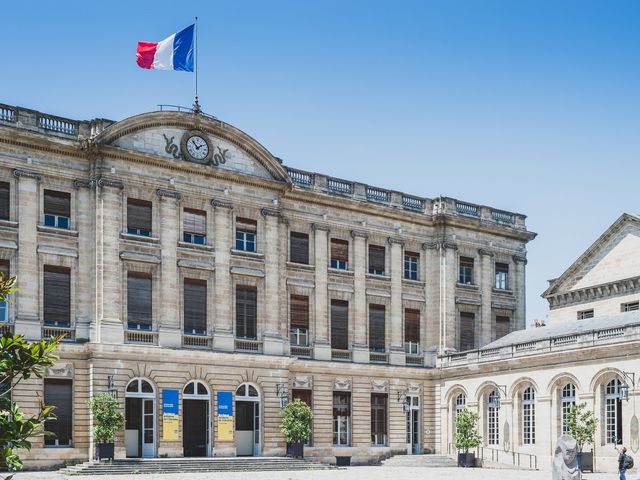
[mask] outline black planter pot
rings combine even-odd
[[[475,453],[458,453],[458,465],[459,467],[470,468],[475,467]]]
[[[304,458],[304,445],[303,443],[298,441],[299,442],[293,442],[291,445],[291,456],[295,458]]]
[[[98,460],[107,459],[114,460],[114,443],[97,443],[96,446],[97,456]]]
[[[593,472],[593,451],[589,452],[577,452],[577,461],[579,469],[583,472],[586,471]]]

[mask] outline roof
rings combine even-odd
[[[522,343],[538,341],[552,338],[578,334],[588,333],[589,331],[602,330],[617,328],[634,324],[640,324],[640,311],[633,311],[612,315],[600,316],[589,319],[580,320],[554,325],[527,329],[513,332],[483,347],[482,350],[504,347]]]

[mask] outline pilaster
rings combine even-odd
[[[94,305],[95,279],[93,272],[93,264],[95,257],[95,236],[92,222],[95,210],[93,190],[96,181],[90,180],[77,180],[73,182],[76,189],[76,229],[78,233],[78,267],[77,272],[78,278],[76,294],[76,306],[77,310],[75,330],[77,339],[90,339],[91,322],[95,322],[95,309]]]
[[[283,355],[284,351],[284,340],[279,327],[280,306],[279,277],[279,222],[281,214],[280,209],[262,208],[261,213],[265,220],[265,238],[263,243],[265,260],[265,296],[266,302],[264,331],[262,336],[263,340],[263,350],[265,354],[278,355]]]
[[[366,232],[354,230],[351,233],[353,240],[354,276],[354,313],[353,317],[354,327],[353,358],[354,362],[363,363],[369,363],[368,339],[367,337],[368,325],[366,291],[367,240],[368,236]]]
[[[331,360],[331,347],[329,337],[327,287],[328,277],[328,238],[329,226],[322,224],[314,224],[315,268],[315,328],[314,351],[314,358],[318,360]]]
[[[390,246],[390,268],[391,288],[390,311],[391,333],[391,339],[389,362],[395,365],[405,365],[405,355],[403,341],[404,331],[402,295],[402,273],[403,261],[402,257],[404,241],[393,237],[389,237],[388,242]]]
[[[481,261],[481,270],[480,274],[481,282],[481,297],[482,301],[481,308],[480,322],[478,334],[479,342],[477,346],[479,348],[486,345],[492,341],[492,312],[491,303],[493,284],[493,261],[494,253],[484,249],[478,249]]]
[[[215,257],[215,295],[214,338],[213,344],[215,350],[231,351],[235,349],[232,314],[233,288],[230,270],[230,253],[233,243],[233,233],[231,229],[232,222],[233,204],[226,200],[214,199],[210,202],[214,208],[214,219],[215,229],[214,233]]]
[[[515,317],[514,322],[514,329],[517,330],[526,329],[526,275],[525,268],[527,263],[526,256],[514,255],[513,260],[515,264],[515,278],[514,293],[516,301]]]

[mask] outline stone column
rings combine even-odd
[[[351,233],[353,238],[354,280],[354,307],[353,314],[354,330],[353,353],[353,361],[359,363],[369,363],[368,335],[368,323],[366,289],[367,240],[368,236],[366,232],[354,230]]]
[[[480,279],[481,283],[481,310],[478,334],[478,349],[492,341],[492,333],[493,319],[491,302],[493,287],[493,261],[494,253],[484,249],[478,249],[480,255],[481,265]]]
[[[515,266],[514,284],[513,289],[516,302],[516,306],[513,331],[527,328],[526,327],[526,277],[525,268],[527,261],[525,256],[514,255],[513,259]]]
[[[158,189],[156,192],[159,198],[160,208],[159,222],[160,226],[161,261],[160,290],[159,335],[159,346],[179,348],[182,344],[182,336],[180,316],[180,296],[182,289],[179,280],[177,264],[177,244],[179,236],[179,203],[181,196],[176,190]]]
[[[331,347],[329,333],[328,304],[327,292],[328,272],[328,238],[329,226],[321,224],[314,224],[315,262],[315,324],[314,357],[317,360],[331,360]]]
[[[41,336],[41,323],[39,307],[39,285],[40,267],[37,254],[37,242],[40,198],[38,185],[41,180],[40,175],[34,172],[19,170],[14,170],[18,194],[17,199],[18,243],[17,265],[15,271],[18,281],[17,286],[21,290],[14,295],[14,300],[16,304],[15,333],[24,335],[27,340],[39,340]]]
[[[426,362],[431,362],[433,366],[439,349],[440,341],[440,325],[439,314],[440,308],[439,279],[440,275],[439,270],[439,251],[436,243],[423,243],[424,258],[422,270],[420,272],[420,278],[425,284],[425,297],[426,301],[424,317],[425,333],[420,335],[425,339],[422,347],[427,357]]]
[[[214,207],[215,225],[214,235],[215,255],[215,285],[214,289],[215,307],[215,312],[213,334],[213,345],[215,350],[231,351],[235,349],[232,313],[233,311],[233,287],[230,269],[230,253],[233,243],[233,233],[231,227],[232,223],[231,218],[233,210],[233,204],[227,200],[213,199],[211,203]]]
[[[390,311],[389,319],[391,326],[391,333],[389,362],[394,365],[405,365],[405,355],[403,342],[404,330],[404,321],[402,295],[402,276],[403,260],[402,256],[404,241],[398,238],[389,237],[388,242],[390,246],[390,266],[391,288]]]
[[[263,350],[264,354],[279,355],[284,355],[284,340],[280,330],[280,303],[281,293],[279,289],[280,282],[279,267],[280,244],[279,231],[279,222],[281,215],[280,209],[262,208],[261,213],[265,219],[264,245],[265,271],[265,298],[266,302],[265,315],[265,323],[262,337],[263,341]]]
[[[547,446],[551,444],[555,447],[556,438],[554,438],[554,428],[557,422],[553,421],[558,417],[552,412],[555,405],[551,396],[545,396],[537,395],[535,407],[535,434],[536,438],[534,450],[538,458],[543,458],[550,453]]]
[[[455,287],[457,283],[457,245],[445,241],[441,243],[439,247],[440,251],[439,257],[440,265],[440,311],[441,333],[441,353],[445,350],[457,349],[457,320],[455,298]]]
[[[94,283],[95,279],[93,266],[95,259],[95,236],[92,219],[95,214],[95,209],[92,189],[95,185],[94,180],[75,180],[74,185],[76,192],[75,210],[77,219],[74,227],[78,232],[78,262],[76,288],[76,339],[90,339],[90,324],[95,321],[94,313],[95,289]]]
[[[102,178],[98,180],[96,191],[96,313],[95,331],[92,327],[91,336],[92,341],[103,343],[120,344],[124,342],[124,328],[122,316],[122,296],[124,279],[121,272],[121,264],[119,256],[119,237],[122,224],[122,199],[121,190],[125,187],[121,181]]]

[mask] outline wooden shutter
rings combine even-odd
[[[129,228],[150,231],[152,230],[152,204],[151,202],[135,199],[127,199],[127,227]]]
[[[337,349],[348,350],[348,302],[340,300],[331,300],[331,346],[333,349]]]
[[[459,337],[460,339],[459,344],[459,351],[471,350],[475,348],[475,317],[474,313],[466,312],[460,312],[460,330]]]
[[[386,347],[385,340],[385,305],[369,305],[369,349],[375,351],[384,351]]]
[[[375,270],[384,272],[385,268],[385,246],[369,245],[369,271]]]
[[[129,272],[127,280],[127,300],[128,322],[129,326],[134,328],[138,325],[144,326],[150,328],[152,324],[152,280],[150,275],[144,273],[134,272]]]
[[[257,338],[257,292],[255,287],[247,286],[238,286],[236,290],[236,336],[240,338],[246,338],[253,339]]]
[[[257,230],[257,224],[256,220],[249,219],[238,217],[236,220],[236,230],[248,233],[252,233],[256,234]]]
[[[9,220],[10,216],[10,184],[7,182],[0,182],[0,219]]]
[[[70,217],[70,194],[66,192],[62,192],[50,190],[44,190],[44,214],[56,215],[66,217]]]
[[[412,342],[418,344],[420,343],[420,311],[413,309],[405,309],[405,342]]]
[[[510,333],[510,319],[508,316],[504,316],[499,315],[496,316],[495,333],[495,338],[496,340]]]
[[[54,379],[46,378],[44,381],[44,404],[48,406],[55,406],[55,411],[56,420],[50,420],[45,422],[44,429],[54,433],[54,436],[45,436],[45,445],[54,445],[67,446],[71,445],[72,437],[72,406],[73,402],[72,393],[72,381],[65,379]]]
[[[349,244],[348,241],[337,239],[331,239],[331,260],[334,260],[348,262],[348,248]]]
[[[290,300],[290,321],[292,329],[296,327],[301,328],[308,329],[309,325],[309,299],[307,296],[291,295]]]
[[[309,238],[308,234],[304,233],[294,232],[290,232],[290,261],[293,262],[303,264],[309,264]]]
[[[312,407],[312,390],[298,389],[293,389],[292,392],[292,399],[294,400],[298,399],[302,401],[310,407]]]
[[[44,320],[45,324],[61,326],[70,326],[70,269],[62,267],[50,266],[44,266],[44,280],[43,285],[44,289],[43,308]]]
[[[188,209],[185,208],[183,212],[183,232],[200,235],[206,235],[206,212],[200,210]]]
[[[184,278],[184,284],[183,295],[184,329],[187,334],[193,332],[202,334],[206,333],[207,327],[207,282],[203,280]]]

